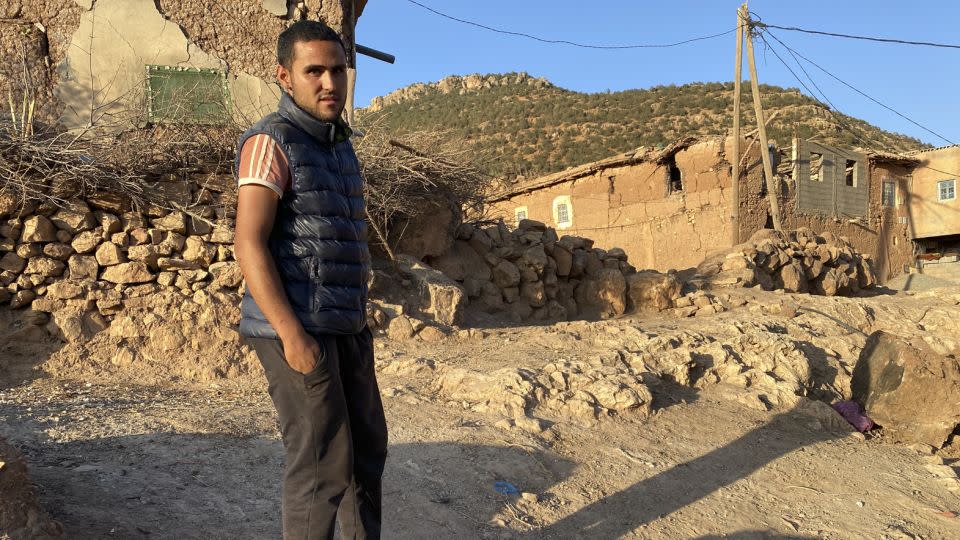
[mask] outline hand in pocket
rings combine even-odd
[[[308,334],[304,333],[302,335],[290,340],[283,341],[284,355],[289,366],[294,370],[302,374],[306,374],[314,370],[320,359],[322,353],[322,349],[315,339]]]

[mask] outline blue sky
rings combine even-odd
[[[575,91],[598,92],[694,82],[732,81],[735,34],[666,49],[590,50],[499,34],[441,18],[405,0],[370,0],[357,26],[358,43],[397,55],[397,64],[391,65],[362,56],[358,61],[357,106],[366,106],[372,98],[415,82],[435,81],[452,74],[493,73],[524,71]],[[483,24],[546,38],[605,45],[668,43],[735,29],[738,0],[617,1],[589,2],[579,0],[417,0],[434,9]],[[809,35],[781,30],[772,32],[789,46],[847,82],[953,142],[960,142],[960,110],[957,106],[960,50],[887,44]],[[749,9],[766,23],[842,33],[959,44],[960,2],[848,1],[809,1],[753,0]],[[837,109],[888,130],[904,133],[938,146],[948,143],[860,96],[807,63],[806,69]],[[760,82],[788,87],[801,86],[760,41],[756,50]]]

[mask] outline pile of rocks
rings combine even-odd
[[[517,320],[557,320],[596,317],[608,318],[632,311],[659,311],[673,307],[675,300],[680,297],[681,284],[674,274],[663,274],[653,271],[637,271],[627,260],[627,254],[619,247],[606,250],[594,247],[592,240],[574,236],[558,237],[555,230],[533,220],[521,220],[516,229],[511,230],[502,223],[481,227],[465,224],[459,227],[452,248],[442,256],[427,259],[427,263],[461,286],[470,302],[488,312],[507,312]]]
[[[233,256],[233,227],[225,220],[214,221],[176,211],[114,212],[76,200],[63,207],[48,205],[23,207],[5,197],[0,202],[0,300],[15,308],[30,306],[36,311],[47,312],[72,311],[68,329],[60,328],[70,339],[79,338],[83,332],[101,330],[112,317],[130,304],[143,303],[142,297],[160,290],[173,290],[185,297],[203,297],[216,289],[238,290],[243,276]]]
[[[752,287],[757,285],[765,290],[780,289],[789,292],[807,293],[830,296],[851,296],[862,290],[874,287],[877,283],[870,256],[856,251],[846,239],[827,232],[819,236],[808,229],[802,228],[787,233],[766,229],[758,231],[747,241],[718,256],[711,257],[698,267],[698,273],[714,286]]]

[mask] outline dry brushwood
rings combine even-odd
[[[184,178],[195,173],[229,173],[234,154],[233,145],[238,133],[234,128],[207,128],[195,126],[160,126],[114,134],[97,133],[86,131],[79,134],[26,129],[14,123],[0,124],[0,192],[7,193],[25,205],[50,203],[63,207],[71,198],[106,193],[128,200],[133,208],[152,206],[164,209],[189,211],[183,208],[175,208],[152,185],[165,174]]]
[[[374,127],[361,137],[354,140],[366,184],[367,220],[375,235],[375,241],[380,244],[391,258],[395,258],[395,248],[409,223],[440,205],[449,207],[457,212],[476,213],[482,208],[483,194],[490,178],[477,167],[474,155],[465,144],[443,132],[420,132],[395,136]]]

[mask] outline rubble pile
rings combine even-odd
[[[856,251],[847,240],[827,232],[819,236],[805,227],[787,233],[766,229],[758,231],[748,241],[705,261],[698,268],[698,275],[713,287],[760,287],[765,290],[783,290],[787,292],[806,293],[828,296],[852,296],[863,290],[873,288],[877,283],[870,256]]]
[[[441,272],[461,286],[469,302],[488,312],[507,312],[517,321],[564,320],[595,317],[608,318],[634,311],[659,311],[671,308],[680,295],[681,283],[673,274],[663,274],[653,271],[638,271],[628,262],[626,253],[621,248],[603,249],[594,246],[592,240],[574,236],[558,237],[556,230],[534,220],[521,220],[515,230],[511,230],[502,223],[481,227],[465,224],[458,228],[455,242],[447,254],[426,260],[429,266]]]

